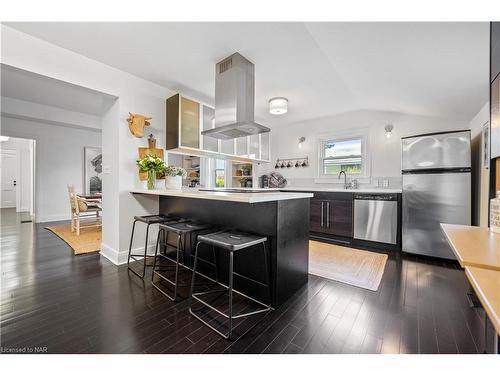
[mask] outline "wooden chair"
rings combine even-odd
[[[102,210],[98,201],[84,199],[76,194],[74,185],[68,185],[68,189],[71,211],[71,231],[77,233],[75,234],[80,235],[80,229],[92,227],[102,227],[102,221],[99,214]]]

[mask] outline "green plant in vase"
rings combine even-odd
[[[166,165],[164,169],[165,176],[175,177],[176,176],[186,177],[187,176],[187,172],[184,168],[170,165]]]
[[[184,168],[170,165],[167,165],[164,170],[165,174],[165,182],[167,190],[180,190],[182,187],[182,179],[187,176],[187,172]]]
[[[147,187],[149,191],[155,189],[156,181],[156,174],[161,173],[165,171],[165,164],[162,158],[152,155],[148,155],[143,158],[139,160],[137,160],[137,164],[141,173],[147,173]]]

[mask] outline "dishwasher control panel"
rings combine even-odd
[[[388,201],[397,201],[397,194],[389,194],[379,193],[375,194],[369,193],[355,193],[353,198],[356,200],[367,200]]]

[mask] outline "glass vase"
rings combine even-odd
[[[154,190],[156,187],[156,172],[154,171],[148,171],[147,174],[147,189],[150,190]]]

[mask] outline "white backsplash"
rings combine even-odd
[[[360,182],[358,185],[360,189],[367,188],[381,188],[396,189],[400,189],[402,185],[402,177],[371,177],[369,183],[364,182]],[[310,187],[333,188],[338,188],[343,187],[343,179],[340,179],[338,183],[316,183],[314,178],[286,178],[288,182],[287,187]],[[352,181],[348,177],[347,182]],[[280,172],[279,170],[276,171]]]

